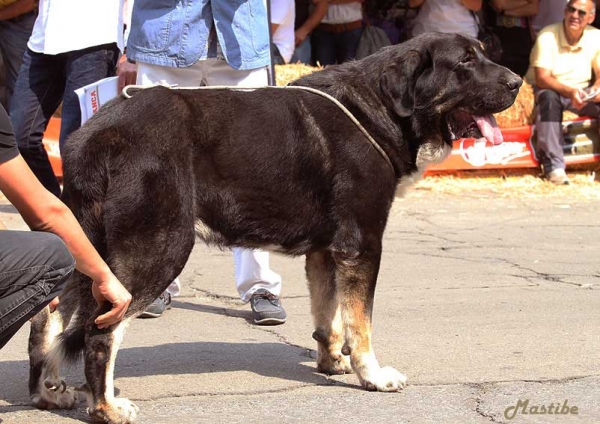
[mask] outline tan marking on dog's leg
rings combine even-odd
[[[105,390],[103,394],[102,399],[93,404],[94,400],[92,396],[87,396],[88,403],[92,399],[92,404],[88,404],[88,412],[92,418],[105,422],[114,423],[133,423],[136,419],[139,408],[127,398],[116,398],[114,394],[114,367],[118,350],[122,342],[125,331],[132,318],[127,318],[117,325],[112,332],[112,342],[110,346],[110,354],[106,365],[105,384]]]
[[[35,354],[39,361],[40,356],[45,359],[37,386],[37,392],[31,396],[31,400],[34,406],[43,409],[70,409],[74,406],[76,399],[75,393],[73,388],[68,388],[65,381],[60,376],[60,367],[64,360],[64,347],[57,342],[57,337],[64,329],[64,324],[62,315],[58,312],[50,313],[47,306],[35,319],[40,321],[31,323],[36,329],[37,333],[34,337],[42,337],[43,339],[37,347],[38,351]]]
[[[342,316],[340,307],[337,302],[336,289],[334,278],[334,263],[329,252],[315,252],[307,255],[306,268],[307,276],[311,299],[311,308],[315,329],[313,336],[318,342],[318,348],[317,367],[319,371],[328,374],[340,374],[353,372],[348,357],[341,353],[344,342]]]
[[[346,345],[345,349],[349,349],[351,364],[361,383],[367,390],[390,391],[397,391],[403,388],[406,383],[406,377],[391,367],[380,367],[372,347],[372,326],[371,322],[372,296],[372,288],[377,277],[378,265],[378,257],[376,264],[374,260],[354,259],[337,261],[337,274],[339,303],[341,306]]]

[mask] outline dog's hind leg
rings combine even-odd
[[[181,210],[166,214],[158,208],[162,205],[154,205],[155,220],[147,220],[150,230],[140,225],[134,229],[127,228],[128,221],[119,217],[114,217],[106,227],[108,242],[108,255],[107,262],[115,274],[133,296],[125,319],[120,323],[107,329],[100,330],[93,323],[93,319],[88,322],[85,341],[85,371],[88,393],[88,413],[94,420],[114,424],[132,423],[136,418],[138,410],[137,406],[126,398],[116,398],[114,392],[114,371],[116,356],[128,323],[164,291],[167,287],[182,271],[194,245],[193,208],[188,205]],[[96,312],[94,317],[108,309]],[[136,216],[142,216],[143,212],[137,212]]]
[[[311,310],[315,327],[313,337],[318,343],[318,350],[317,365],[318,371],[327,374],[343,374],[352,372],[349,357],[342,354],[344,338],[341,311],[336,294],[335,271],[335,263],[329,251],[320,251],[306,254],[306,272],[311,300]]]
[[[372,326],[371,322],[375,287],[381,256],[381,249],[372,246],[355,251],[337,251],[333,253],[335,268],[336,293],[341,310],[342,324],[344,328],[345,341],[343,352],[350,355],[350,362],[361,383],[367,390],[390,391],[397,391],[403,388],[406,383],[406,377],[391,367],[380,367],[372,348]]]
[[[32,319],[29,339],[30,375],[29,380],[30,398],[34,406],[41,409],[70,409],[75,405],[76,397],[73,388],[68,388],[65,382],[60,376],[60,367],[65,359],[66,354],[64,340],[58,337],[68,325],[74,312],[77,307],[77,303],[71,302],[64,302],[58,306],[55,312],[51,313],[49,307],[45,308]],[[61,294],[61,298],[68,297],[69,286]]]

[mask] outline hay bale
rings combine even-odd
[[[275,65],[276,86],[283,86],[301,77],[312,73],[323,68],[319,67],[314,67],[298,63],[298,64]]]

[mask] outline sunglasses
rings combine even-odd
[[[571,14],[577,12],[579,18],[584,18],[587,14],[587,12],[583,10],[579,9],[576,8],[570,5],[569,4],[566,8],[567,12]]]

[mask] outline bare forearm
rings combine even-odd
[[[508,16],[519,17],[527,17],[534,16],[538,13],[539,9],[539,0],[531,0],[525,3],[527,4],[522,4],[516,7],[510,7],[505,10],[504,14]]]
[[[326,14],[328,9],[328,5],[326,1],[321,1],[316,3],[313,11],[304,23],[300,28],[308,33],[312,32],[312,31],[322,20]]]
[[[482,6],[482,0],[461,0],[461,4],[471,11],[476,12],[480,10]]]
[[[83,230],[69,209],[55,196],[43,188],[20,155],[13,159],[0,165],[0,188],[9,201],[16,207],[25,221],[32,230],[51,232],[59,236],[65,243],[76,260],[76,266],[78,270],[95,280],[105,280],[111,273],[107,265],[101,258],[86,236]]]
[[[34,9],[37,5],[36,0],[17,0],[16,2],[2,8],[0,8],[0,20],[6,20],[11,19],[17,17]]]
[[[571,87],[561,83],[548,72],[543,73],[539,72],[539,68],[536,68],[536,84],[538,88],[543,89],[550,89],[558,93],[564,97],[570,98],[573,92],[573,87]]]
[[[409,2],[408,3],[410,8],[414,8],[419,7],[423,4],[425,0],[409,0]]]
[[[352,0],[329,0],[329,3],[332,4],[340,4],[357,3],[362,3],[362,1]]]

